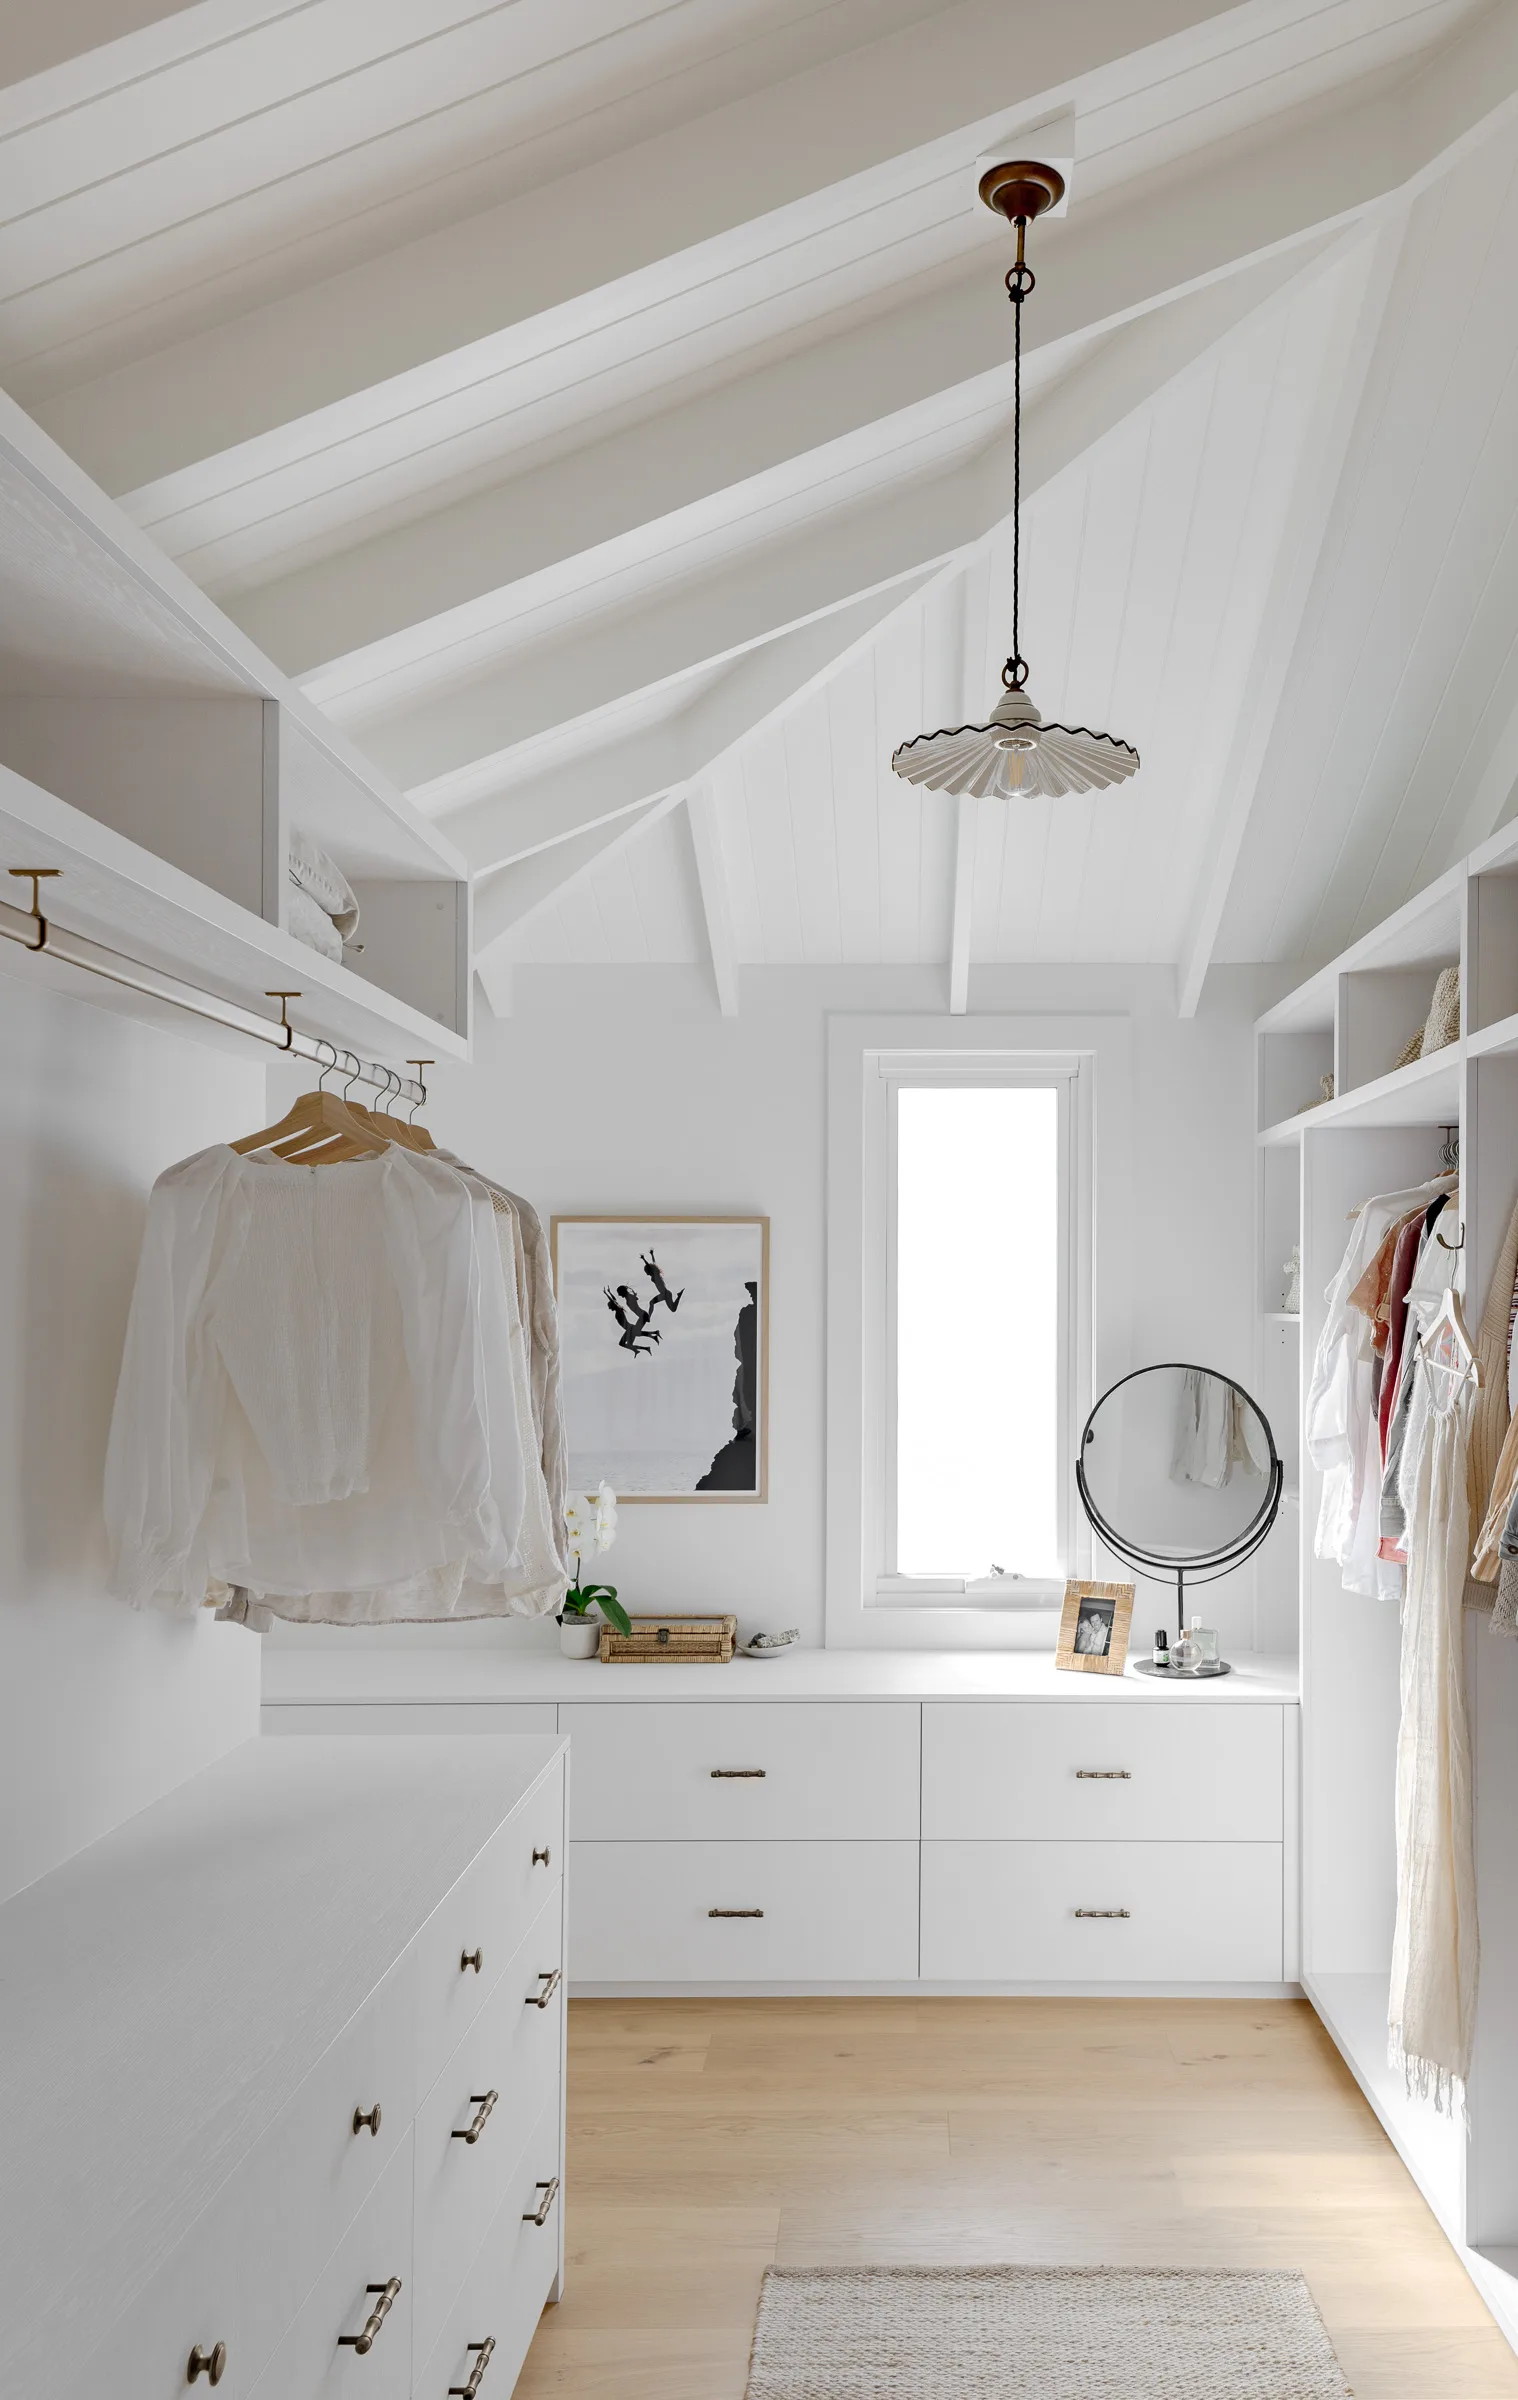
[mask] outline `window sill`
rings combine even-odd
[[[914,1608],[996,1613],[1058,1610],[1064,1602],[1064,1581],[1010,1575],[975,1578],[880,1576],[872,1596],[866,1599],[866,1607],[887,1609]]]

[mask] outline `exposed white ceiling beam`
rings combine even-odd
[[[625,732],[615,711],[606,711],[600,746],[562,765],[524,774],[521,753],[507,750],[409,795],[444,827],[478,873],[511,863],[697,778],[758,723],[802,693],[869,636],[879,622],[918,588],[916,581],[896,586],[783,634],[743,655],[697,697],[654,723]]]
[[[482,876],[476,884],[474,908],[475,962],[477,969],[507,933],[564,885],[675,805],[680,795],[674,793],[634,811],[580,830],[563,842]]]
[[[791,627],[920,574],[984,536],[1011,508],[1010,445],[994,441],[982,456],[941,474],[898,486],[829,518],[818,509],[787,540],[773,538],[680,585],[668,570],[649,596],[646,574],[602,590],[597,614],[563,639],[521,653],[521,632],[503,644],[498,627],[466,616],[467,637],[444,642],[441,628],[431,629],[432,653],[409,670],[423,694],[411,708],[396,707],[391,696],[404,670],[388,644],[305,681],[306,692],[343,722],[361,727],[364,747],[406,787],[417,785],[519,742],[585,709],[744,650]],[[1290,280],[1285,262],[1271,262],[1248,276],[1205,288],[1165,314],[1131,322],[1069,376],[1025,421],[1023,490],[1030,495],[1231,330],[1240,317]],[[387,698],[393,702],[384,717],[369,713]]]
[[[709,788],[697,787],[686,795],[686,809],[720,1014],[735,1018],[739,1010],[738,960],[715,799]]]
[[[639,309],[709,269],[706,253],[800,234],[831,218],[843,223],[968,167],[994,134],[1056,106],[1084,78],[1093,100],[1118,87],[1118,78],[1173,73],[1218,54],[1237,40],[1240,15],[1266,28],[1279,12],[1254,0],[1241,12],[1201,0],[1063,0],[1059,8],[1007,10],[1003,0],[967,0],[684,123],[391,253],[305,287],[48,402],[48,428],[110,488],[119,492],[462,348],[492,340],[550,312],[561,314],[560,340],[595,320],[608,288],[625,284]],[[17,384],[37,407],[41,388]]]
[[[946,724],[982,721],[977,711],[986,704],[984,695],[972,687],[982,673],[987,644],[990,571],[988,555],[984,550],[968,562],[959,583],[954,623],[956,656],[948,662]],[[973,795],[957,796],[955,845],[950,918],[949,1013],[958,1015],[967,1013],[975,891],[974,882],[981,804]]]
[[[769,320],[732,273],[707,304],[733,320],[728,352],[694,397],[682,382],[673,331],[645,311],[608,333],[604,357],[577,342],[555,344],[548,381],[541,360],[490,368],[466,355],[376,389],[128,493],[129,512],[212,590],[240,597],[239,620],[284,665],[298,670],[349,652],[497,588],[504,558],[522,578],[898,414],[1005,373],[1010,331],[992,279],[997,249],[972,271],[915,283],[864,320],[814,304],[816,336],[777,358],[755,348]],[[1445,72],[1446,101],[1409,127],[1406,97],[1381,90],[1260,143],[1204,152],[1191,173],[1169,176],[1040,231],[1041,291],[1025,327],[1030,354],[1107,332],[1208,282],[1332,232],[1453,151],[1490,117],[1494,90]],[[512,454],[540,460],[512,475]],[[679,396],[661,410],[660,385]]]
[[[1291,738],[1284,705],[1289,671],[1343,476],[1369,370],[1401,251],[1405,221],[1384,224],[1363,239],[1371,252],[1358,288],[1358,305],[1346,309],[1336,323],[1321,374],[1318,401],[1288,509],[1281,524],[1275,559],[1241,711],[1235,723],[1211,821],[1208,844],[1179,961],[1179,1013],[1190,1018],[1197,1010],[1271,741]]]

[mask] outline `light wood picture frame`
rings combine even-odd
[[[551,1219],[550,1239],[559,1317],[561,1376],[571,1489],[593,1491],[605,1480],[623,1504],[760,1505],[768,1500],[769,1321],[769,1219],[761,1216],[565,1215]]]
[[[1068,1581],[1065,1590],[1055,1662],[1059,1669],[1121,1676],[1125,1667],[1136,1587],[1130,1583]],[[1102,1647],[1090,1646],[1101,1636]]]

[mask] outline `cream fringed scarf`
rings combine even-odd
[[[1397,1904],[1389,2008],[1392,2060],[1404,2068],[1410,2090],[1452,2111],[1468,2077],[1474,2019],[1478,1948],[1473,1842],[1471,1757],[1464,1682],[1463,1601],[1470,1527],[1466,1488],[1467,1448],[1475,1393],[1467,1380],[1449,1397],[1447,1375],[1421,1360],[1401,1482],[1407,1517],[1408,1568],[1402,1620],[1401,1707],[1396,1773]]]

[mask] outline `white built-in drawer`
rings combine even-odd
[[[1280,1842],[1283,1824],[1283,1725],[1279,1705],[1211,1702],[1197,1692],[1163,1702],[1105,1701],[927,1703],[923,1709],[922,1824],[924,1839]]]
[[[569,1927],[569,1960],[572,1982],[856,1982],[912,1980],[917,1974],[918,1845],[912,1841],[804,1842],[575,1843],[573,1859],[573,1902]]]
[[[1151,1842],[929,1841],[922,1846],[922,1978],[931,1982],[1279,1982],[1282,1977],[1282,1852],[1279,1843]]]
[[[558,1708],[552,1703],[436,1702],[289,1703],[265,1702],[260,1714],[263,1733],[341,1735],[403,1734],[412,1736],[477,1735],[491,1738],[556,1737]]]
[[[415,2400],[445,2400],[450,2389],[466,2386],[487,2342],[493,2346],[479,2385],[480,2400],[506,2400],[519,2372],[556,2273],[559,2245],[559,2113],[556,2095],[544,2108],[514,2166],[506,2195],[461,2283],[449,2317],[430,2353],[416,2349],[421,2365],[414,2381]]]
[[[919,1710],[915,1704],[695,1703],[566,1704],[559,1729],[571,1737],[573,1753],[572,1837],[577,1841],[784,1840],[916,1839],[919,1828]]]
[[[248,2332],[247,2299],[254,2282],[247,2270],[255,2223],[248,2178],[240,2175],[202,2214],[185,2242],[80,2364],[59,2359],[55,2389],[63,2400],[184,2400],[190,2354],[198,2347],[208,2359],[220,2344],[226,2353],[216,2400],[246,2400],[254,2381]],[[197,2388],[210,2388],[202,2375]]]
[[[424,2096],[474,2019],[552,1889],[562,1881],[564,1839],[562,1762],[556,1762],[552,1773],[498,1831],[416,1937],[419,1967],[418,2090]]]
[[[563,1997],[561,1966],[562,1916],[558,1886],[420,2109],[416,2131],[415,2345],[418,2357],[425,2357],[438,2339],[461,2282],[499,2208],[527,2137],[559,2084]]]
[[[248,2169],[258,2234],[256,2289],[248,2295],[246,2335],[252,2373],[258,2373],[288,2328],[324,2266],[404,2139],[416,2109],[417,1956],[408,1952],[294,2095],[250,2162]]]
[[[258,2400],[410,2400],[412,2360],[412,2142],[409,2129],[389,2165],[314,2287],[257,2385]],[[374,2331],[375,2312],[392,2280],[401,2286]],[[373,2346],[362,2352],[343,2338],[370,2339]]]

